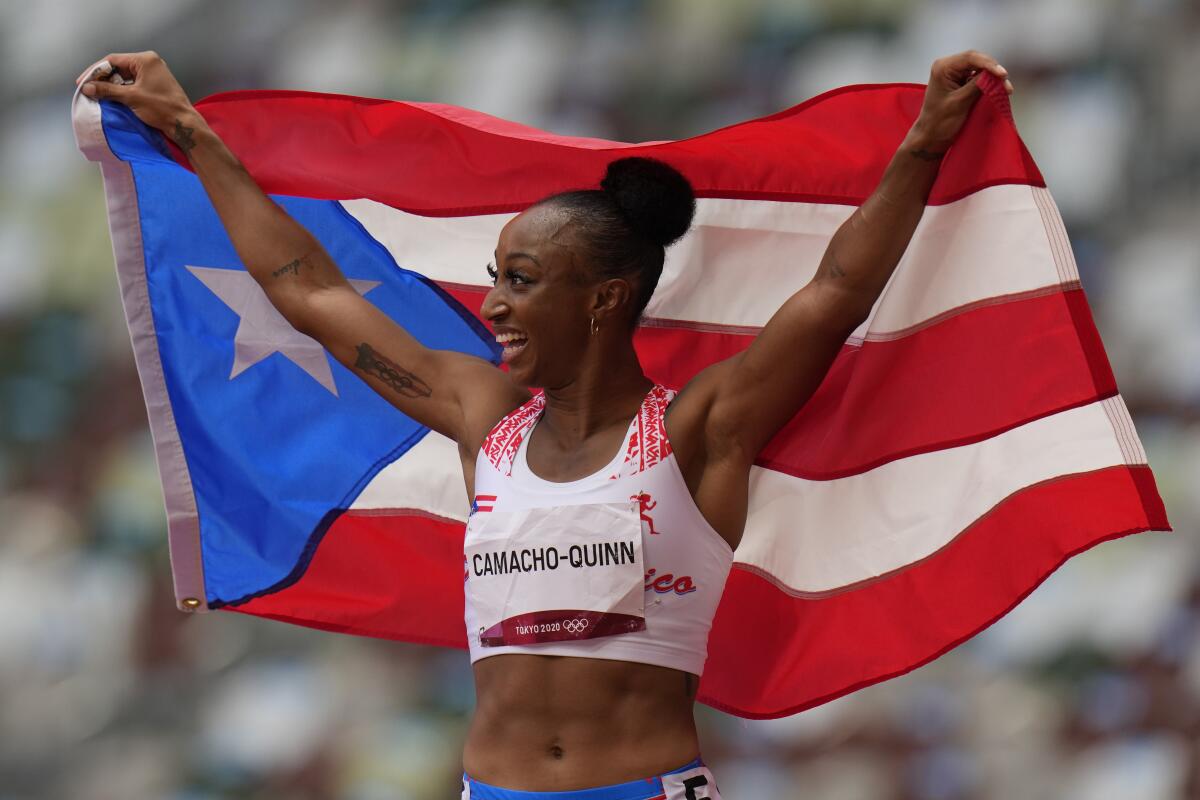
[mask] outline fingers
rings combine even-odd
[[[976,50],[970,50],[936,60],[931,69],[930,86],[939,85],[951,97],[960,102],[974,102],[981,91],[977,83],[977,76],[984,72],[989,73],[1001,82],[1005,93],[1009,95],[1013,94],[1013,86],[1007,75],[1008,71],[990,55]]]
[[[1007,95],[1012,95],[1014,88],[1006,69],[990,56],[976,51],[968,51],[950,58],[957,59],[960,55],[963,59],[955,65],[962,71],[957,73],[952,66],[949,74],[955,82],[960,84],[959,93],[973,95],[978,92],[977,77],[985,71],[998,79]]]
[[[92,79],[83,84],[82,93],[89,97],[97,99],[108,99],[121,100],[129,96],[133,91],[133,86],[122,83],[115,83],[104,80]]]
[[[119,100],[128,96],[140,72],[148,65],[156,60],[161,60],[157,53],[150,51],[139,53],[111,53],[91,69],[87,70],[76,79],[76,86],[83,82],[81,91],[84,95],[97,99],[110,99]]]
[[[1007,70],[988,54],[973,50],[969,50],[941,59],[935,63],[935,68],[940,61],[943,67],[948,73],[957,74],[966,74],[975,71],[987,71],[1003,81],[1007,76]]]
[[[102,61],[86,69],[75,79],[75,85],[79,86],[82,81],[89,80],[101,79],[111,74],[112,70],[111,66],[105,61]]]
[[[142,70],[153,62],[162,60],[153,50],[139,53],[111,53],[93,67],[78,76],[75,82],[77,86],[86,81],[102,81],[107,80],[114,83],[126,84],[134,82]],[[82,91],[90,96],[100,96],[86,87]]]
[[[140,69],[155,60],[161,60],[158,54],[152,50],[138,53],[119,53],[107,55],[106,60],[118,70],[129,75],[136,76]]]

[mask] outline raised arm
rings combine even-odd
[[[692,393],[692,403],[702,406],[708,451],[750,461],[815,392],[850,333],[866,319],[906,248],[921,217],[943,155],[952,144],[980,92],[974,79],[980,71],[992,72],[1012,91],[1004,69],[988,55],[970,51],[934,61],[921,112],[869,198],[849,216],[832,238],[813,280],[784,303],[747,350],[702,372],[681,398]]]
[[[145,123],[163,132],[184,152],[201,181],[242,262],[290,325],[317,340],[335,357],[405,414],[471,449],[479,442],[487,424],[521,402],[525,395],[489,362],[463,354],[426,348],[357,292],[316,239],[267,196],[193,106],[165,63],[155,52],[108,55],[107,60],[130,84],[107,83],[105,75],[85,75],[84,95],[123,102]]]

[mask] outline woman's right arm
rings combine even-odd
[[[153,52],[109,55],[107,61],[133,84],[110,84],[97,75],[87,76],[83,92],[89,96],[123,102],[145,123],[162,131],[184,152],[201,181],[242,262],[290,325],[317,340],[335,357],[406,415],[472,449],[492,422],[529,397],[492,364],[466,354],[428,349],[363,297],[351,285],[316,239],[268,197],[195,109],[161,58]]]

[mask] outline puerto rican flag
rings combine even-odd
[[[1092,319],[1058,211],[1016,129],[1002,88],[984,74],[983,96],[945,162],[914,240],[867,322],[851,336],[819,391],[760,455],[751,475],[750,519],[712,629],[700,700],[747,718],[787,715],[912,669],[953,647],[1002,616],[1069,557],[1107,539],[1169,526],[1161,500]],[[455,444],[404,417],[279,317],[241,266],[197,180],[171,145],[120,106],[75,96],[74,122],[80,150],[102,168],[118,274],[162,474],[177,595],[181,608],[232,610],[330,630],[464,648],[462,575],[464,521],[489,507],[486,498],[466,498]],[[489,283],[484,269],[503,223],[552,191],[595,185],[609,160],[634,153],[668,161],[689,177],[699,196],[695,228],[669,252],[664,275],[635,340],[648,376],[676,389],[704,366],[742,350],[787,296],[809,281],[835,228],[868,196],[920,107],[922,85],[846,86],[774,115],[677,142],[630,144],[559,136],[452,106],[294,92],[239,92],[208,97],[197,106],[262,186],[319,238],[360,292],[426,344],[496,359],[496,346],[475,315]]]

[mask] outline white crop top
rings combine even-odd
[[[475,492],[464,544],[465,617],[471,661],[498,654],[519,653],[600,658],[659,665],[701,675],[706,658],[708,633],[734,556],[730,547],[700,514],[686,486],[665,431],[664,417],[674,392],[656,385],[644,400],[612,462],[589,477],[562,483],[543,480],[530,472],[525,455],[530,434],[546,405],[540,393],[500,421],[483,443],[476,463]]]

